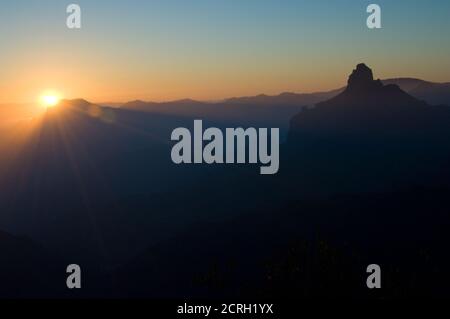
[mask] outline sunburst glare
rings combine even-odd
[[[52,92],[48,92],[44,94],[43,94],[40,99],[42,105],[48,108],[56,106],[59,103],[60,99],[60,98],[59,94]]]

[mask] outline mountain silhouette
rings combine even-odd
[[[277,97],[267,97],[232,100],[234,99],[221,102],[201,102],[188,99],[161,103],[140,101],[140,100],[129,102],[120,107],[124,110],[130,110],[155,114],[162,114],[178,116],[182,116],[190,118],[198,118],[219,123],[224,127],[236,127],[240,126],[249,127],[276,127],[280,128],[281,139],[285,137],[287,133],[289,125],[289,120],[297,113],[308,103],[320,100],[320,98],[304,98],[301,96],[287,94]]]
[[[278,95],[273,96],[267,95],[262,94],[257,96],[251,97],[245,97],[231,98],[224,101],[224,103],[234,105],[245,104],[260,105],[258,106],[267,105],[302,105],[309,106],[332,97],[338,94],[341,91],[340,90],[334,90],[325,92],[309,93],[299,93],[285,92]]]
[[[83,261],[105,255],[98,252],[113,249],[113,256],[129,254],[133,248],[120,246],[117,241],[123,235],[128,237],[129,242],[135,241],[134,248],[145,244],[141,236],[151,231],[151,222],[133,222],[133,216],[128,217],[129,224],[116,225],[111,221],[124,212],[113,209],[135,194],[145,190],[147,198],[152,198],[152,194],[177,183],[179,176],[171,171],[169,137],[174,127],[192,125],[192,120],[174,116],[136,112],[99,106],[82,99],[61,101],[58,106],[48,110],[33,122],[33,130],[23,142],[13,146],[19,150],[10,155],[9,144],[2,149],[2,170],[0,176],[0,225],[31,237],[63,255],[66,249]],[[17,183],[18,175],[25,179],[27,183]],[[58,227],[49,227],[54,222]],[[135,228],[134,223],[142,226]],[[27,224],[20,221],[27,220]]]
[[[288,139],[288,156],[298,159],[288,164],[298,167],[309,167],[309,171],[299,170],[289,166],[287,169],[304,175],[300,177],[312,183],[322,180],[321,186],[330,187],[329,191],[343,190],[347,185],[353,192],[359,188],[374,191],[387,185],[403,185],[419,182],[439,176],[439,172],[447,172],[450,155],[450,107],[429,105],[425,102],[413,97],[393,84],[385,85],[379,80],[374,80],[371,69],[360,63],[349,77],[347,86],[342,93],[326,101],[317,104],[314,108],[305,110],[292,118]],[[439,179],[443,182],[445,178],[443,174]]]
[[[426,106],[425,102],[420,101],[401,90],[399,86],[394,84],[384,85],[381,80],[374,80],[372,70],[364,64],[358,64],[356,68],[349,77],[347,87],[343,92],[327,101],[319,103],[317,106],[339,105],[352,105],[363,104],[367,107],[374,105],[405,105]],[[382,107],[378,107],[378,109],[382,109]]]
[[[388,79],[382,80],[383,84],[387,85],[390,84],[395,84],[399,86],[402,90],[408,93],[409,93],[413,91],[420,86],[427,84],[432,84],[432,82],[430,82],[415,78],[390,78],[392,79]]]
[[[363,64],[359,64],[349,77],[347,86],[343,92],[328,100],[317,104],[315,108],[306,111],[294,117],[291,123],[290,138],[304,134],[324,134],[332,138],[342,134],[360,133],[348,138],[365,138],[361,133],[376,133],[382,136],[400,134],[413,136],[431,133],[444,129],[448,120],[450,107],[430,106],[425,102],[415,98],[402,90],[395,84],[384,85],[381,80],[374,80],[372,70]]]
[[[391,92],[391,96],[400,94],[394,92],[396,89],[394,85],[418,100],[422,100],[431,105],[450,105],[450,83],[435,83],[413,78],[398,78],[373,81],[372,71],[366,66],[362,64],[357,67],[348,87],[323,92],[309,93],[295,93],[287,92],[272,96],[263,94],[255,96],[229,98],[219,102],[204,102],[188,99],[166,102],[148,102],[139,100],[128,102],[122,105],[121,109],[201,118],[221,122],[229,126],[257,126],[262,127],[266,126],[279,127],[283,140],[289,126],[289,122],[293,116],[306,107],[311,107],[337,96],[344,98],[340,93],[354,89],[363,92],[365,85],[375,95],[379,94],[376,87],[380,88],[386,86]],[[417,103],[411,100],[407,102],[405,94],[401,99],[406,103]]]
[[[129,258],[154,241],[170,236],[176,230],[209,215],[218,216],[230,215],[233,203],[224,201],[231,196],[220,188],[212,190],[208,181],[213,175],[222,188],[239,178],[239,172],[250,171],[249,175],[257,175],[258,171],[252,167],[236,170],[232,167],[201,165],[178,166],[171,161],[171,132],[178,127],[193,127],[194,117],[103,107],[82,99],[60,101],[58,106],[49,109],[40,117],[35,119],[29,136],[18,145],[14,145],[18,150],[12,156],[9,149],[2,150],[0,177],[0,227],[15,233],[25,234],[61,255],[68,254],[82,263],[110,266]],[[198,202],[203,202],[205,191],[219,201],[223,200],[223,204],[209,209],[197,209]],[[205,121],[205,125],[221,127],[222,123]],[[249,192],[234,195],[235,199],[249,197]],[[18,176],[27,183],[18,183]]]
[[[129,263],[118,269],[117,277],[119,285],[135,297],[154,297],[158,295],[175,298],[190,294],[200,298],[207,296],[255,296],[255,292],[265,291],[269,296],[279,296],[284,292],[289,299],[307,286],[305,294],[342,296],[347,294],[364,299],[368,291],[361,288],[360,279],[353,276],[373,258],[402,269],[401,287],[415,280],[417,271],[424,273],[420,249],[413,245],[405,246],[404,241],[411,242],[423,237],[434,244],[427,246],[427,251],[440,261],[438,273],[445,271],[448,261],[440,243],[447,236],[439,231],[440,225],[449,223],[447,215],[440,213],[433,216],[433,211],[442,211],[446,206],[447,190],[431,189],[408,189],[411,185],[431,182],[435,185],[448,180],[449,170],[444,168],[450,161],[450,149],[448,139],[449,108],[432,106],[410,95],[394,84],[384,85],[382,81],[374,79],[372,70],[363,64],[359,64],[349,77],[347,87],[334,97],[301,112],[292,120],[288,143],[282,157],[283,173],[276,177],[276,182],[265,184],[264,180],[257,185],[265,190],[264,204],[250,214],[243,214],[229,223],[206,224],[190,230],[179,237],[151,246]],[[427,286],[427,280],[421,278],[414,283],[416,290],[400,294],[442,294],[443,285]],[[318,200],[299,201],[304,195],[319,196]],[[277,202],[278,196],[290,196],[291,201]],[[350,243],[349,248],[335,247],[336,242]],[[314,237],[327,237],[316,246]],[[421,265],[407,270],[414,260]],[[399,293],[389,287],[385,295]],[[392,185],[405,191],[390,192]],[[294,237],[301,242],[298,246],[292,247]],[[146,289],[150,284],[158,287],[153,291]],[[345,278],[341,284],[334,282],[338,278]],[[434,179],[435,174],[441,174],[440,180]],[[183,260],[183,267],[179,267],[179,260]],[[266,257],[272,251],[274,258]],[[283,256],[283,249],[290,252]],[[351,249],[350,257],[344,256]],[[340,194],[351,191],[350,195]]]

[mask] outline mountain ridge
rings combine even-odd
[[[179,104],[190,104],[215,105],[227,104],[232,105],[248,104],[249,105],[268,105],[272,104],[285,105],[298,105],[309,106],[326,100],[342,92],[346,86],[339,88],[321,91],[307,93],[287,91],[272,95],[264,94],[264,93],[252,96],[245,96],[226,98],[218,101],[212,102],[190,99],[189,98],[169,101],[157,102],[153,101],[137,100],[129,101],[124,103],[119,107],[131,109],[138,109],[143,111],[152,106],[171,106]],[[396,84],[404,91],[420,99],[428,94],[427,90],[432,89],[444,90],[447,95],[445,99],[446,103],[439,102],[429,104],[446,104],[450,105],[450,82],[434,82],[412,77],[396,77],[392,78],[380,79],[381,83],[386,84]]]

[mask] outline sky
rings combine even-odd
[[[348,75],[358,62],[364,62],[372,67],[377,78],[402,77],[415,77],[433,81],[450,82],[450,0],[374,0],[370,1],[346,0],[305,1],[301,0],[115,0],[0,0],[0,103],[20,103],[36,101],[43,91],[53,90],[66,98],[84,98],[94,102],[121,102],[138,99],[159,101],[186,98],[214,100],[230,97],[263,94],[278,94],[282,92],[309,92],[333,89],[345,85]],[[369,30],[366,25],[366,8],[371,3],[378,3],[382,9],[382,30]],[[66,27],[66,7],[71,3],[80,4],[82,11],[82,29],[71,30]]]

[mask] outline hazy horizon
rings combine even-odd
[[[344,88],[347,84],[342,80],[342,85],[332,88],[327,88],[323,90],[305,91],[286,91],[286,90],[269,94],[261,92],[250,95],[233,96],[229,96],[213,99],[196,99],[188,96],[175,99],[148,99],[132,98],[120,101],[118,100],[93,100],[80,96],[69,97],[67,96],[62,97],[62,100],[73,100],[82,99],[94,104],[105,105],[111,104],[116,106],[135,101],[141,101],[151,103],[158,103],[175,102],[185,100],[191,100],[208,103],[217,103],[235,98],[244,98],[260,96],[277,96],[288,93],[289,94],[312,94],[330,92]],[[439,82],[426,79],[406,76],[402,77],[385,78],[380,78],[382,81],[394,79],[410,79],[421,80],[433,83],[450,83],[450,80]],[[11,102],[0,102],[0,106],[23,105],[33,105],[38,103],[38,101]]]

